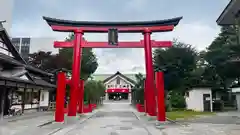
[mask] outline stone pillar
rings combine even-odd
[[[109,96],[107,92],[105,94],[105,100],[108,101],[109,100]]]

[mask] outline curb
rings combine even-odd
[[[160,122],[156,120],[155,122],[155,126],[157,129],[157,126],[164,125],[168,125],[166,124],[173,123],[184,127],[189,126],[187,124],[183,124],[176,121],[168,118],[166,116],[166,120],[168,121],[164,122]],[[136,116],[138,120],[142,120],[140,116],[139,117],[138,113],[141,114],[135,110],[133,112],[135,116]],[[146,115],[148,116],[146,117],[152,117],[150,116]],[[135,109],[134,107],[133,109]]]
[[[64,135],[68,133],[72,130],[79,126],[80,125],[84,123],[88,120],[92,118],[94,115],[95,117],[95,114],[99,111],[97,108],[96,110],[91,113],[93,114],[91,114],[85,118],[84,118],[78,122],[73,126],[71,125],[61,128],[59,128],[47,134],[50,135],[56,135],[54,134],[58,135],[62,135],[60,134]]]

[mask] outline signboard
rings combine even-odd
[[[118,44],[118,29],[114,28],[110,28],[108,31],[108,43],[109,45],[113,45],[117,46]]]

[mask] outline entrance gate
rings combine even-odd
[[[73,42],[54,42],[54,47],[70,47],[74,49],[73,56],[72,77],[69,83],[71,91],[70,92],[70,102],[68,108],[69,108],[68,112],[68,116],[76,116],[77,110],[77,100],[81,101],[83,100],[82,91],[80,96],[77,94],[79,89],[80,64],[82,48],[84,47],[97,48],[144,48],[145,52],[146,79],[145,84],[145,94],[144,96],[145,100],[146,112],[151,116],[156,116],[156,94],[155,90],[156,88],[154,80],[154,73],[152,59],[152,47],[171,47],[171,41],[163,41],[165,42],[157,41],[151,41],[151,32],[167,32],[172,31],[182,18],[182,17],[175,18],[171,19],[154,21],[136,22],[98,22],[76,21],[64,20],[46,17],[43,17],[52,29],[53,31],[66,32],[73,32],[75,37]],[[83,39],[83,33],[106,33],[111,29],[117,29],[121,33],[142,33],[145,40],[138,42],[121,42],[116,45],[110,45],[106,42],[88,42]],[[63,103],[59,99],[59,104]],[[56,108],[56,115],[58,110]],[[59,122],[64,121],[60,119]],[[159,110],[159,105],[157,109]],[[57,86],[62,87],[64,86]],[[62,89],[64,88],[57,88]],[[165,106],[160,106],[161,107]]]

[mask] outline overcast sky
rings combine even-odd
[[[201,50],[205,49],[217,35],[219,31],[219,28],[216,23],[216,20],[229,1],[230,0],[14,0],[13,22],[11,32],[12,36],[45,37],[53,37],[63,41],[67,34],[53,32],[42,18],[42,16],[46,16],[64,19],[87,21],[109,21],[154,20],[168,19],[175,17],[183,16],[183,19],[173,32],[165,33],[152,34],[152,38],[155,40],[171,40],[175,38],[186,43],[193,45],[196,49]],[[144,63],[143,49],[94,49],[99,61],[99,66],[96,73],[114,73],[118,71],[125,73],[129,73],[144,72],[145,68]],[[107,38],[106,34],[85,34],[85,38],[89,41],[107,41]],[[142,39],[142,34],[121,34],[119,38],[122,40],[137,40]]]

